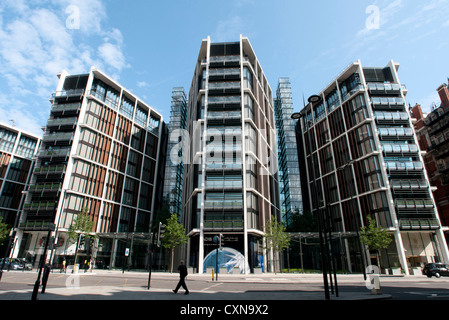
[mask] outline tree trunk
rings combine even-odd
[[[173,273],[173,262],[174,252],[174,248],[172,248],[171,251],[171,273]]]

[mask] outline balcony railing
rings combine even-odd
[[[429,208],[433,208],[434,204],[432,200],[428,199],[397,199],[396,201],[395,199],[395,204],[398,209],[412,209]]]
[[[235,189],[242,188],[243,183],[241,182],[243,181],[239,181],[235,180],[237,181],[206,181],[206,185],[205,187],[209,189]]]
[[[55,192],[60,190],[61,184],[62,183],[43,183],[41,184],[32,185],[29,187],[29,191],[32,192]]]
[[[75,132],[60,132],[58,133],[48,134],[44,134],[43,139],[43,141],[65,141],[65,140],[69,141],[73,139],[74,133]]]
[[[47,174],[55,174],[64,173],[66,169],[66,166],[64,165],[62,166],[57,166],[39,167],[35,167],[34,172],[36,174],[42,174],[40,175]]]
[[[385,163],[387,170],[394,171],[422,171],[424,168],[422,163],[420,162],[415,161],[409,162],[387,161]]]
[[[242,209],[243,207],[243,200],[205,200],[204,205],[205,209],[211,209],[215,210],[220,209]]]
[[[414,133],[413,129],[411,128],[378,128],[379,135],[382,137],[384,136],[387,137],[413,137]]]
[[[24,210],[29,211],[49,211],[54,210],[56,206],[56,202],[54,201],[50,201],[48,202],[37,202],[25,203],[24,206]]]
[[[419,149],[417,145],[413,144],[389,144],[386,143],[382,144],[382,151],[386,154],[401,154],[418,153]]]
[[[207,229],[221,229],[219,230],[227,229],[231,230],[238,229],[242,229],[243,227],[243,221],[241,220],[207,220],[205,221],[204,222],[204,228]]]
[[[84,89],[73,89],[69,90],[66,90],[58,91],[52,94],[51,98],[53,99],[56,98],[63,98],[78,97],[82,97],[84,93]]]
[[[428,184],[426,180],[391,180],[390,183],[393,190],[421,190],[426,189],[428,188]]]
[[[45,221],[27,221],[25,222],[21,222],[19,225],[19,229],[34,231],[52,230],[53,232],[55,229],[55,224],[51,222]]]
[[[51,110],[53,112],[61,112],[78,111],[81,107],[81,103],[70,103],[66,104],[53,104]]]
[[[44,149],[46,150],[41,150],[39,153],[39,157],[46,157],[44,158],[53,157],[65,157],[69,156],[70,152],[70,149],[58,149],[54,150]]]
[[[438,220],[434,219],[400,219],[399,221],[400,229],[405,230],[429,230],[439,229],[440,227]]]
[[[62,127],[67,126],[72,127],[76,125],[78,118],[76,117],[69,117],[71,118],[52,119],[48,120],[47,123],[47,127]]]
[[[405,88],[405,86],[401,87],[401,85],[399,84],[395,84],[375,83],[368,83],[368,89],[370,92],[377,93],[382,93],[389,94],[396,93],[400,93],[401,88]]]

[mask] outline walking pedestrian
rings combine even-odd
[[[176,294],[181,286],[185,291],[185,295],[189,294],[189,291],[185,283],[185,279],[188,274],[186,266],[184,265],[184,261],[181,260],[178,269],[180,277],[180,279],[176,287],[173,291]]]

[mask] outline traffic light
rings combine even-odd
[[[160,222],[159,223],[158,232],[157,243],[157,247],[160,247],[161,245],[162,238],[164,237],[165,230],[166,226]]]
[[[79,240],[78,249],[81,249],[82,250],[84,246],[85,240],[85,236],[82,234],[81,233]]]

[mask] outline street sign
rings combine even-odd
[[[129,248],[126,248],[125,253],[126,258],[128,255],[129,257]]]

